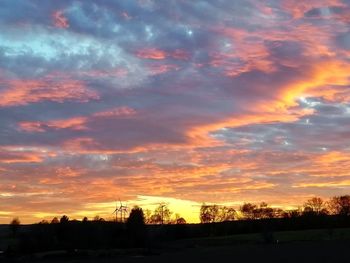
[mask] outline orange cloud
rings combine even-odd
[[[189,56],[187,52],[183,50],[179,49],[173,50],[175,51],[167,52],[159,49],[153,48],[148,48],[146,49],[142,49],[138,51],[137,51],[136,55],[140,58],[156,60],[163,60],[167,58],[167,57],[171,57],[175,59],[184,60],[188,59]]]
[[[54,25],[59,28],[67,28],[69,27],[69,23],[67,18],[64,15],[62,10],[56,10],[52,15]]]
[[[293,188],[309,188],[313,187],[320,188],[324,188],[343,187],[349,187],[350,185],[350,181],[349,179],[347,180],[340,180],[332,181],[332,180],[322,183],[302,183],[293,185]]]
[[[299,42],[303,47],[302,56],[317,59],[324,58],[335,58],[338,51],[331,45],[329,45],[329,38],[334,32],[334,27],[330,24],[326,23],[321,25],[315,25],[307,23],[294,25],[287,21],[274,28],[269,27],[251,31],[233,27],[213,27],[212,30],[228,39],[226,50],[218,52],[218,51],[209,53],[211,60],[210,65],[214,67],[222,68],[225,75],[234,77],[243,73],[253,70],[257,70],[269,73],[276,71],[276,66],[266,45],[267,42],[277,44],[284,41]],[[290,67],[300,67],[305,61],[286,57],[287,58],[278,58],[278,64]]]
[[[19,128],[24,131],[29,132],[44,132],[48,129],[63,129],[80,130],[84,130],[88,129],[87,124],[90,118],[101,118],[118,117],[135,115],[137,113],[134,109],[127,107],[116,107],[118,108],[113,108],[109,110],[95,113],[89,116],[83,117],[84,116],[70,118],[66,119],[62,119],[46,121],[26,121],[18,123]]]
[[[13,153],[0,153],[0,163],[5,163],[9,164],[14,163],[39,163],[43,161],[43,157],[35,154],[27,153],[22,153],[14,152],[16,153],[11,152]]]
[[[336,151],[331,151],[320,156],[315,160],[318,164],[331,163],[345,162],[344,161],[350,162],[350,156],[347,154],[342,152]]]
[[[296,121],[302,117],[313,114],[313,109],[293,109],[297,104],[297,100],[302,97],[322,97],[328,100],[335,101],[339,101],[339,93],[343,99],[350,99],[350,94],[344,94],[344,87],[350,84],[350,64],[334,60],[329,60],[313,65],[310,72],[306,72],[303,78],[292,83],[286,83],[284,87],[281,87],[274,98],[260,101],[256,103],[253,110],[249,109],[250,113],[242,114],[222,119],[221,121],[190,128],[187,133],[190,138],[193,138],[195,143],[206,145],[211,145],[219,143],[214,139],[208,138],[207,134],[218,129],[228,127],[237,127],[252,124],[256,124],[278,122],[292,122]]]
[[[1,84],[8,88],[1,94],[0,102],[0,106],[4,107],[8,106],[23,105],[44,101],[62,102],[68,100],[83,102],[86,102],[92,99],[98,99],[99,97],[96,92],[88,89],[82,81],[62,78],[58,78],[50,75],[44,78],[36,80],[0,80]]]
[[[143,49],[138,51],[136,55],[141,58],[147,59],[160,60],[165,59],[166,57],[166,53],[163,51],[158,49],[152,48],[148,48],[150,49]]]
[[[320,8],[325,7],[336,6],[341,7],[346,5],[340,0],[310,0],[306,1],[292,0],[283,0],[281,4],[282,8],[288,12],[292,14],[294,19],[302,18],[306,12],[314,8]]]
[[[266,124],[276,122],[293,122],[304,116],[312,114],[313,110],[304,109],[297,111],[289,110],[285,108],[278,109],[276,104],[275,105],[273,101],[257,104],[255,109],[257,112],[242,114],[222,119],[221,121],[210,123],[212,124],[199,125],[188,130],[187,134],[189,138],[192,138],[194,145],[209,146],[218,146],[224,144],[216,139],[208,137],[208,134],[211,132],[216,131],[222,128],[231,127],[237,127],[249,125],[254,124]]]
[[[297,197],[291,193],[285,192],[283,198],[275,195],[285,190],[278,190],[279,185],[273,182],[259,178],[258,176],[268,179],[281,177],[288,166],[288,174],[294,174],[298,172],[298,167],[294,168],[299,161],[291,160],[295,153],[286,158],[284,154],[275,153],[273,157],[259,153],[252,159],[247,151],[218,150],[217,156],[214,149],[209,151],[196,152],[205,159],[189,160],[197,163],[190,165],[169,162],[161,163],[163,157],[166,161],[171,157],[168,152],[159,151],[151,154],[152,158],[141,160],[135,160],[134,155],[129,161],[116,160],[107,166],[115,168],[119,171],[128,170],[128,180],[123,176],[117,176],[104,178],[97,176],[82,177],[81,175],[87,171],[65,166],[60,169],[55,168],[53,173],[44,172],[55,176],[42,177],[37,180],[41,187],[45,186],[46,192],[35,186],[36,182],[31,178],[31,188],[20,192],[30,200],[30,206],[22,211],[34,211],[36,201],[41,212],[52,218],[55,213],[71,213],[76,216],[78,212],[81,217],[92,214],[106,215],[111,212],[112,205],[103,206],[104,202],[110,202],[115,199],[115,191],[123,199],[136,204],[144,204],[136,199],[137,194],[155,196],[170,197],[185,201],[190,200],[200,203],[205,202],[214,202],[220,204],[225,202],[234,203],[238,206],[244,201],[257,202],[263,200],[282,207],[300,204],[309,197],[307,187],[327,187],[327,183],[316,179],[309,182],[298,182],[299,178],[291,187],[301,189]],[[58,211],[52,208],[51,203],[62,201],[62,194],[69,200],[75,200],[75,207],[62,203]],[[332,178],[327,181],[330,187],[344,187],[348,186],[349,179],[336,180]],[[307,167],[308,162],[313,160],[308,154],[305,159],[301,154],[302,167]],[[225,172],[234,167],[241,169],[237,174],[225,174]],[[87,208],[81,207],[88,203],[93,203],[101,207]],[[190,207],[182,215],[194,212],[198,208]],[[341,152],[328,155],[334,157],[336,161],[340,158]],[[43,194],[47,203],[37,200]],[[215,160],[215,163],[209,163],[204,160]],[[196,151],[187,155],[194,156]],[[327,160],[327,153],[322,160]],[[179,155],[181,150],[175,154],[175,156]]]
[[[83,171],[78,169],[74,169],[70,167],[66,166],[68,167],[61,167],[57,168],[56,173],[58,177],[80,177],[78,176],[82,175]]]
[[[218,28],[213,28],[214,31],[227,37],[230,39],[229,43],[229,47],[227,47],[227,51],[215,52],[210,53],[211,61],[209,64],[214,67],[223,68],[225,75],[230,76],[234,76],[256,69],[265,72],[273,72],[275,69],[273,62],[268,58],[269,54],[265,44],[266,39],[263,35],[263,33],[257,32],[249,32],[242,29],[227,27],[220,27]]]
[[[49,122],[23,122],[19,123],[19,126],[21,130],[28,132],[44,132],[47,128],[52,129],[64,129],[81,130],[88,129],[85,125],[87,119],[84,117],[77,117],[73,118],[67,119],[48,121]]]
[[[283,108],[284,107],[290,107],[296,104],[295,100],[300,97],[306,97],[313,96],[322,97],[329,100],[334,100],[335,97],[339,92],[338,86],[345,86],[350,84],[349,75],[350,77],[350,64],[334,60],[330,60],[313,65],[313,67],[307,78],[303,80],[292,83],[287,86],[281,90],[280,97],[280,103],[284,104]],[[336,86],[338,87],[331,87]]]
[[[42,163],[46,157],[55,157],[56,155],[55,153],[46,149],[41,149],[33,147],[11,146],[7,146],[5,147],[1,147],[0,150],[0,163],[8,164],[21,163]]]

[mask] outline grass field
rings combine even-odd
[[[7,247],[9,243],[11,243],[10,237],[10,233],[9,226],[7,225],[0,225],[0,251],[4,251]]]
[[[293,231],[288,231],[278,232],[272,233],[273,239],[273,243],[282,243],[300,241],[316,241],[339,240],[339,241],[346,240],[350,240],[350,228],[341,228],[332,230],[324,229],[309,230]],[[192,239],[177,241],[181,243],[186,243],[190,246],[191,244],[195,246],[213,246],[232,245],[236,244],[259,243],[265,243],[264,235],[261,233],[256,233],[252,234],[243,234],[228,236],[212,237]],[[350,257],[349,260],[350,263]]]
[[[183,260],[203,263],[217,261],[221,261],[270,262],[350,262],[350,259],[348,251],[350,247],[350,228],[328,230],[326,229],[313,230],[291,231],[276,232],[272,234],[273,238],[271,243],[267,243],[263,233],[235,235],[229,236],[186,239],[160,244],[149,250],[141,249],[133,249],[125,250],[121,249],[111,250],[100,250],[94,251],[82,250],[72,254],[68,254],[64,251],[58,251],[50,253],[41,253],[17,259],[17,262],[40,262],[44,263],[49,262],[53,263],[60,262],[78,263],[83,262],[150,262],[154,263],[161,262],[178,262]],[[0,237],[6,236],[9,232],[1,228]],[[4,238],[1,242],[13,242],[12,238]]]

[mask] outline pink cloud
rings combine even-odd
[[[46,130],[53,129],[59,130],[61,129],[80,130],[84,130],[88,129],[87,124],[91,119],[109,118],[114,117],[119,117],[135,115],[136,111],[129,107],[116,107],[118,108],[113,108],[105,111],[97,112],[91,115],[87,116],[80,116],[71,118],[54,120],[44,121],[26,121],[18,123],[20,130],[27,132],[45,132]]]
[[[5,147],[0,147],[0,163],[6,164],[27,163],[41,163],[45,160],[44,159],[48,157],[53,157],[57,155],[53,152],[46,149],[40,149],[35,147],[15,146],[7,146]]]
[[[76,118],[65,119],[55,120],[44,122],[38,122],[40,121],[32,122],[23,122],[19,123],[19,126],[21,130],[28,132],[43,132],[47,129],[63,129],[82,130],[87,129],[85,126],[86,121],[86,117],[74,117]]]
[[[166,58],[166,53],[164,51],[153,48],[148,48],[150,49],[143,49],[138,51],[136,55],[140,58],[149,59],[157,60],[161,60]]]
[[[147,49],[142,49],[136,52],[137,57],[145,59],[160,60],[162,60],[170,57],[171,58],[177,59],[180,60],[184,60],[188,59],[189,55],[186,51],[179,49],[177,49],[173,51],[167,52],[163,50],[155,48],[145,48]]]
[[[282,8],[287,11],[291,13],[295,19],[297,19],[303,17],[306,12],[314,8],[319,8],[333,6],[345,6],[344,3],[343,4],[341,0],[310,0],[306,1],[292,0],[283,0],[281,4]]]
[[[169,64],[163,64],[161,65],[151,65],[148,67],[151,75],[156,75],[165,73],[171,71],[175,70],[175,71],[180,69],[181,68],[175,65]]]
[[[118,108],[113,108],[109,110],[95,113],[95,114],[92,115],[95,117],[112,117],[125,116],[129,116],[137,114],[135,113],[137,112],[133,109],[129,107],[116,107]]]
[[[4,90],[0,99],[0,106],[5,107],[19,105],[25,105],[42,101],[52,101],[61,103],[68,100],[73,101],[86,102],[90,100],[99,98],[98,94],[94,91],[88,89],[83,81],[49,75],[45,77],[37,80],[13,79],[8,80],[4,79],[0,79],[0,84],[1,84],[8,88]]]
[[[54,25],[59,28],[67,28],[69,27],[69,23],[67,18],[64,15],[63,11],[61,10],[56,10],[52,15]]]
[[[170,52],[169,56],[175,59],[184,60],[188,59],[189,57],[189,53],[184,50],[178,49],[174,50],[176,51]]]

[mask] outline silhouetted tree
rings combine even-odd
[[[11,221],[9,226],[14,236],[15,236],[20,226],[20,222],[19,218],[15,217],[17,218],[13,218]]]
[[[127,220],[127,226],[130,227],[134,227],[141,226],[145,225],[145,219],[144,214],[142,208],[135,206],[131,211],[128,219]]]
[[[135,206],[131,211],[127,220],[127,228],[131,236],[132,240],[134,246],[139,246],[144,244],[145,238],[145,219],[144,214],[142,208]]]
[[[186,224],[186,220],[182,217],[181,218],[180,214],[176,213],[175,216],[176,217],[172,220],[171,224]]]
[[[261,202],[258,206],[254,204],[249,203],[245,203],[240,207],[240,211],[243,217],[243,219],[253,220],[258,219],[266,219],[273,218],[288,217],[288,215],[284,213],[282,209],[270,207],[266,202]]]
[[[176,219],[176,224],[186,224],[187,223],[185,219],[182,217]]]
[[[145,223],[147,224],[151,224],[152,219],[151,221],[152,211],[149,209],[145,209],[147,210],[144,210]]]
[[[250,219],[248,220],[257,219],[258,217],[257,206],[253,204],[249,203],[245,203],[240,207],[240,211],[244,219]]]
[[[153,213],[150,217],[149,223],[154,224],[161,224],[165,223],[166,224],[170,223],[172,213],[166,204],[159,204],[159,206],[155,209]]]
[[[219,209],[218,213],[217,222],[232,221],[236,219],[237,214],[235,209],[231,207],[221,206]]]
[[[65,215],[63,215],[60,219],[60,223],[65,223],[69,222],[69,217]]]
[[[45,225],[50,223],[46,220],[44,219],[40,221],[39,224],[45,224]]]
[[[274,208],[274,212],[273,215],[274,213],[274,218],[282,218],[285,216],[282,216],[286,213],[285,212],[283,209],[279,208]]]
[[[285,218],[296,218],[301,216],[302,212],[300,208],[297,209],[289,210],[283,212],[282,217]]]
[[[211,223],[215,222],[232,221],[236,218],[236,210],[231,207],[222,206],[216,205],[210,205],[202,204],[201,208],[200,209],[200,219],[201,223]]]
[[[326,207],[326,203],[320,198],[318,197],[314,197],[312,198],[307,200],[304,204],[304,209],[303,214],[312,214],[316,215],[327,214],[328,212]]]
[[[152,224],[161,224],[162,222],[162,218],[160,214],[152,214],[149,219],[149,223]]]
[[[98,215],[96,215],[93,220],[93,221],[98,222],[103,222],[106,220]]]
[[[55,224],[59,223],[59,221],[57,217],[55,217],[51,220],[51,224]]]
[[[82,222],[88,222],[88,218],[86,217],[85,216],[82,220]]]
[[[343,196],[336,196],[332,198],[331,199],[328,203],[328,206],[331,213],[337,215],[346,216],[350,216],[350,195],[345,195]]]
[[[262,219],[277,218],[282,216],[283,212],[283,210],[270,207],[266,202],[261,202],[259,206],[259,208],[256,208],[257,212],[256,211],[257,217],[257,218]]]
[[[200,212],[200,222],[203,223],[210,223],[217,222],[219,215],[219,206],[217,205],[206,205],[205,203],[201,205]]]

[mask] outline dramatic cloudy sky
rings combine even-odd
[[[315,195],[325,198],[350,192],[350,0],[219,0],[215,1],[169,0],[90,0],[78,1],[1,0],[0,5],[0,222],[6,223],[16,215],[24,222],[36,222],[40,219],[65,214],[77,218],[96,215],[110,216],[117,198],[128,201],[128,205],[167,201],[190,221],[196,221],[197,204],[204,202],[238,205],[244,201],[255,202],[265,201],[276,206],[292,207]]]

